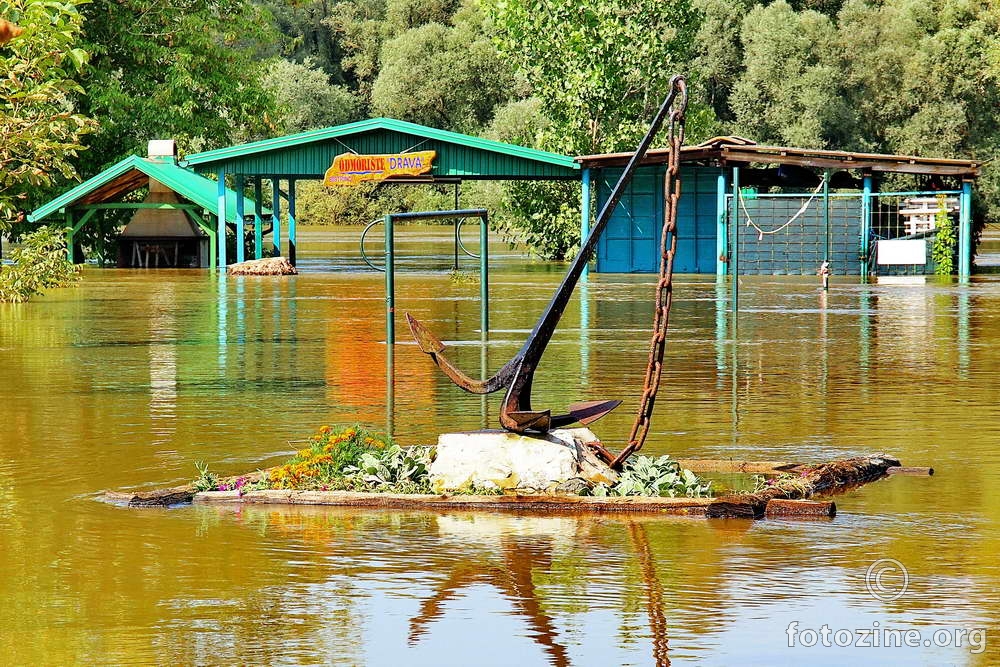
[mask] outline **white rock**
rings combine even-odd
[[[493,488],[545,490],[572,478],[581,476],[598,481],[595,477],[613,479],[615,475],[605,466],[598,471],[594,458],[582,443],[598,440],[587,428],[554,430],[544,436],[526,436],[504,431],[485,431],[443,434],[439,436],[436,457],[429,470],[432,486],[437,490],[457,489],[471,486]]]

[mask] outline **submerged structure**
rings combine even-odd
[[[725,136],[680,149],[681,176],[685,184],[678,215],[678,248],[675,270],[680,273],[791,275],[813,274],[825,261],[835,275],[866,275],[870,273],[934,273],[928,246],[937,234],[935,219],[941,211],[957,229],[956,266],[959,278],[969,277],[973,253],[972,206],[973,185],[980,173],[980,161],[809,149],[764,145],[745,138]],[[671,149],[651,149],[642,161],[597,247],[597,272],[656,272],[659,223],[663,216],[664,176]],[[613,153],[576,157],[583,170],[584,199],[592,188],[599,206],[606,202],[631,153]],[[889,180],[909,183],[904,189],[883,187]],[[586,215],[581,223],[585,236],[590,227]]]

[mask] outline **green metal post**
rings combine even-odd
[[[245,198],[244,193],[245,183],[243,175],[235,176],[236,204],[236,261],[241,262],[245,261],[245,222],[244,218],[245,212]]]
[[[296,263],[296,183],[295,179],[289,179],[288,200],[288,234],[289,260],[293,267]]]
[[[728,252],[727,209],[726,202],[726,175],[724,169],[720,169],[717,179],[717,232],[716,275],[721,277],[727,275],[728,261]]]
[[[225,177],[225,171],[220,168],[217,173],[218,178],[217,189],[218,196],[217,219],[217,245],[218,267],[224,271],[227,264],[226,249],[226,219],[227,211]]]
[[[823,216],[825,231],[825,241],[824,262],[830,262],[831,237],[830,234],[830,194],[829,189],[830,173],[830,169],[825,169],[823,179],[823,201],[824,207],[823,212]]]
[[[591,185],[592,181],[591,176],[591,170],[587,168],[582,169],[581,190],[581,228],[580,241],[581,245],[585,243],[590,233],[591,209]],[[589,276],[589,261],[584,267],[581,275],[581,279],[586,280]]]
[[[261,259],[263,254],[263,228],[262,187],[261,178],[258,176],[254,178],[254,199],[255,203],[254,212],[254,251],[255,259]]]
[[[69,262],[75,264],[74,241],[74,235],[73,214],[71,209],[67,208],[65,211],[65,223],[67,230],[66,234],[67,240],[67,258]]]
[[[960,196],[959,247],[959,282],[968,282],[971,272],[972,242],[971,219],[972,181],[962,181],[962,192]]]
[[[193,210],[187,210],[186,213],[195,223],[201,230],[205,232],[208,237],[210,242],[209,259],[209,263],[210,269],[216,269],[216,232],[210,224],[203,219],[199,213]]]
[[[481,332],[486,333],[489,331],[489,268],[488,259],[489,255],[488,244],[488,219],[485,215],[481,218],[480,225],[480,303],[481,314],[480,321]]]
[[[218,266],[218,225],[216,228],[209,236],[210,242],[210,269],[215,270]]]
[[[733,313],[738,313],[739,281],[739,207],[739,167],[733,167],[732,184],[732,213],[729,226],[733,237],[730,257],[731,261],[731,309]]]
[[[873,179],[870,174],[865,174],[863,178],[860,239],[861,275],[864,280],[868,278],[869,264],[868,260],[870,252],[870,244],[872,217],[872,207],[871,200]]]
[[[280,180],[273,178],[271,179],[272,187],[272,241],[274,249],[279,257],[281,254],[281,235],[280,210],[281,206],[280,201]]]
[[[385,262],[386,318],[386,344],[391,348],[395,342],[394,319],[394,308],[395,304],[394,293],[394,258],[393,235],[393,216],[388,214],[384,217],[385,251]]]

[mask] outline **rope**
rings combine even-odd
[[[747,219],[747,226],[753,227],[758,233],[758,241],[762,241],[765,234],[769,235],[777,233],[784,230],[798,219],[807,209],[810,204],[824,186],[825,180],[825,176],[797,213],[792,216],[788,221],[779,227],[772,230],[764,230],[755,223],[751,218],[746,208],[741,190],[737,194],[740,205]]]

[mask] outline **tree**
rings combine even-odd
[[[253,40],[264,40],[266,23],[259,9],[247,0],[179,0],[168,3],[151,0],[122,0],[114,2],[98,2],[85,6],[85,45],[93,53],[92,73],[86,82],[89,92],[84,109],[100,122],[101,130],[86,141],[92,149],[81,170],[89,175],[129,154],[144,151],[147,140],[154,138],[174,138],[187,150],[203,150],[269,136],[276,131],[273,96],[261,86],[263,63],[253,57]]]
[[[313,66],[324,71],[334,84],[346,83],[342,65],[343,53],[338,34],[334,31],[330,20],[335,9],[334,3],[329,0],[257,0],[259,4],[270,12],[274,26],[286,39],[282,41],[274,40],[257,46],[265,57],[284,57],[298,64],[311,59]]]
[[[82,18],[77,8],[82,0],[42,3],[29,0],[0,0],[0,15],[10,19],[21,31],[10,29],[10,38],[6,46],[0,45],[0,231],[7,231],[22,218],[20,212],[31,197],[41,189],[76,176],[73,160],[82,148],[81,137],[94,129],[94,122],[76,111],[75,98],[84,92],[74,80],[87,61],[87,52],[75,46],[79,38]]]
[[[381,71],[384,44],[408,31],[432,23],[448,25],[459,3],[454,0],[351,0],[338,3],[326,23],[337,33],[344,53],[342,64],[348,84],[367,102],[371,99],[374,85]]]
[[[685,70],[691,57],[698,16],[688,0],[542,0],[487,0],[485,7],[495,21],[499,50],[532,86],[533,94],[542,100],[553,127],[543,143],[547,149],[573,154],[619,150],[634,147],[667,92],[670,76]],[[696,137],[699,133],[697,121],[690,127]],[[692,109],[692,121],[700,116]]]
[[[453,26],[431,21],[409,29],[383,44],[380,71],[372,90],[372,106],[374,113],[461,132],[478,132],[491,118],[496,107],[509,99],[513,82],[512,74],[499,57],[495,47],[483,28],[483,15],[474,3],[466,3],[452,18]]]
[[[1000,26],[995,7],[987,2],[944,0],[846,0],[835,16],[801,9],[782,1],[752,8],[742,25],[741,40],[744,47],[742,70],[730,96],[735,121],[733,130],[757,140],[803,146],[989,160],[1000,147],[1000,66]],[[991,219],[1000,219],[1000,170],[987,163],[977,188],[985,213]],[[819,1],[807,4],[835,9],[840,3]]]
[[[735,114],[737,131],[760,142],[774,142],[795,146],[822,148],[831,146],[845,147],[854,128],[854,117],[841,85],[843,66],[838,56],[836,26],[829,17],[811,10],[797,12],[784,0],[779,0],[771,5],[754,7],[744,19],[741,36],[745,48],[743,73],[732,92],[732,104]]]
[[[278,113],[275,122],[279,133],[292,133],[348,123],[359,119],[359,101],[345,86],[330,86],[326,73],[314,67],[311,59],[307,58],[302,64],[278,58],[269,65],[263,79],[263,85],[275,95]]]

